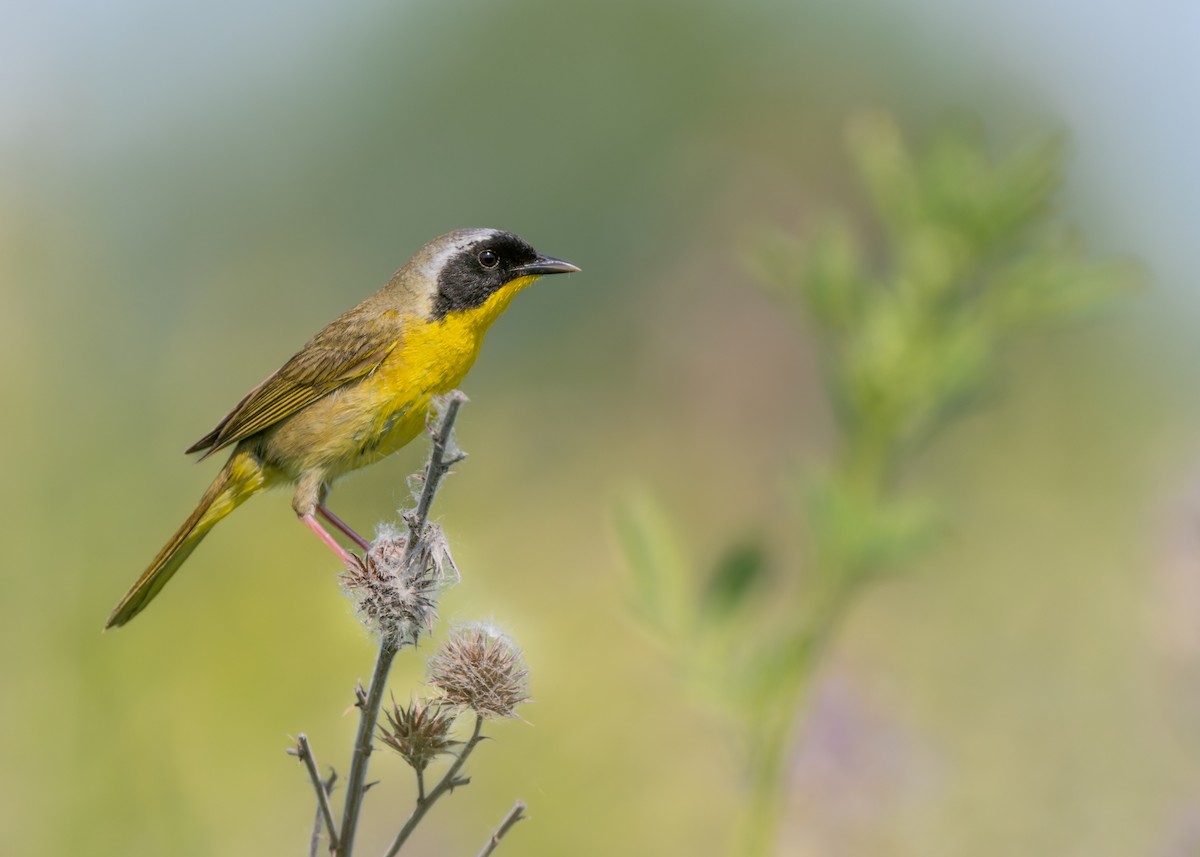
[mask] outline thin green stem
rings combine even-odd
[[[797,713],[803,710],[803,702],[823,653],[842,621],[860,581],[856,576],[832,571],[828,572],[829,587],[810,617],[782,648],[781,655],[786,666],[775,673],[776,679],[771,694],[760,702],[748,725],[754,730],[748,760],[750,797],[738,854],[744,857],[768,857],[776,846],[782,821],[785,795],[785,764],[801,721]]]
[[[744,857],[767,857],[772,853],[781,823],[784,798],[784,767],[797,725],[797,713],[801,708],[801,701],[809,686],[812,671],[815,666],[817,647],[810,638],[804,646],[802,640],[795,641],[788,670],[780,676],[779,683],[770,697],[763,700],[747,722],[753,734],[748,737],[749,748],[748,759],[749,800],[738,854]]]
[[[473,734],[446,773],[424,799],[418,798],[412,813],[386,853],[384,857],[395,857],[424,816],[437,800],[457,786],[465,785],[470,779],[457,776],[473,750],[483,738],[482,733],[483,717],[477,714]]]
[[[780,666],[771,672],[772,686],[763,694],[748,724],[754,732],[748,761],[750,796],[739,854],[749,857],[768,857],[777,845],[785,798],[785,765],[796,736],[802,704],[824,652],[839,627],[863,579],[861,569],[845,565],[846,557],[827,554],[816,570],[811,608],[796,630],[781,642],[774,662]],[[895,460],[889,436],[864,431],[854,432],[842,454],[840,470],[847,482],[868,497],[876,497],[884,490]]]

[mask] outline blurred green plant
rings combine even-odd
[[[801,241],[781,233],[765,239],[752,262],[776,294],[810,320],[840,436],[825,462],[799,480],[797,508],[807,537],[807,558],[773,563],[761,538],[735,544],[704,574],[696,574],[667,515],[644,495],[629,499],[615,510],[615,526],[632,578],[633,604],[642,621],[664,640],[682,672],[726,708],[743,750],[748,783],[746,812],[734,852],[741,857],[768,855],[776,846],[784,802],[785,766],[814,672],[847,611],[868,583],[900,570],[937,543],[941,519],[936,504],[913,496],[902,480],[906,464],[989,391],[1007,345],[1042,324],[1072,319],[1129,287],[1138,278],[1132,265],[1088,260],[1075,233],[1053,220],[1051,202],[1062,180],[1063,146],[1059,138],[1034,139],[998,155],[990,152],[979,124],[959,116],[943,123],[917,152],[910,149],[895,122],[883,113],[867,113],[849,122],[847,144],[874,217],[870,241],[844,217],[830,216]]]

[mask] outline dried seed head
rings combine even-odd
[[[356,602],[357,611],[364,624],[397,646],[415,644],[421,632],[430,630],[437,617],[437,600],[442,590],[457,582],[458,575],[440,527],[430,523],[411,555],[406,554],[407,535],[391,527],[381,527],[379,535],[361,560],[349,566],[341,579],[346,590]]]
[[[379,738],[417,771],[421,772],[438,754],[449,753],[456,742],[449,739],[450,731],[456,718],[453,708],[444,708],[439,702],[419,699],[413,700],[407,707],[400,707],[393,698],[391,710],[384,710],[389,725],[380,727]]]
[[[477,624],[456,629],[438,652],[429,659],[430,684],[442,690],[444,703],[469,707],[482,717],[493,718],[514,716],[516,706],[528,700],[528,672],[522,660],[520,651],[507,636],[494,629]]]

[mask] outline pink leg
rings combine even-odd
[[[353,562],[353,558],[316,519],[311,513],[310,513],[299,517],[301,521],[320,538],[322,542],[341,558],[342,562],[349,564]]]
[[[324,505],[317,505],[317,512],[328,521],[336,528],[353,541],[364,550],[370,550],[370,543],[361,536]]]

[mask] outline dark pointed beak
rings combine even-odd
[[[515,268],[514,272],[526,276],[536,276],[552,274],[581,272],[581,268],[564,260],[539,255],[533,262]]]

